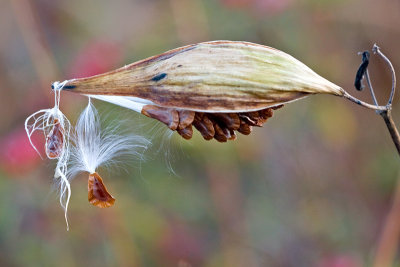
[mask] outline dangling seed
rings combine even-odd
[[[64,142],[64,130],[60,123],[58,119],[54,119],[54,125],[52,129],[48,135],[47,135],[45,148],[46,154],[48,158],[52,159],[60,157],[61,153],[62,153]]]
[[[182,130],[186,128],[190,125],[191,125],[193,121],[195,116],[195,112],[193,111],[184,110],[180,110],[178,111],[179,115],[179,122],[178,129]]]
[[[192,138],[193,132],[192,126],[191,124],[189,125],[185,128],[183,129],[179,129],[178,127],[177,131],[184,139],[188,140]]]
[[[115,199],[111,196],[107,190],[106,186],[105,186],[101,177],[100,177],[96,172],[89,175],[88,184],[88,201],[93,205],[100,208],[104,208],[113,206],[115,202]]]
[[[173,109],[165,108],[153,105],[145,105],[142,110],[141,113],[151,118],[156,119],[165,124],[172,130],[176,130],[178,128],[179,120],[179,115],[177,110]]]

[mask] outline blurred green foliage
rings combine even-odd
[[[103,170],[105,182],[117,200],[113,208],[101,210],[88,204],[86,174],[72,180],[72,195],[69,214],[70,232],[66,231],[62,210],[55,192],[51,191],[53,163],[46,160],[41,161],[27,147],[22,127],[23,121],[31,112],[52,106],[51,81],[104,72],[185,44],[221,39],[250,41],[275,47],[291,54],[331,81],[351,91],[354,76],[360,62],[357,52],[371,48],[376,41],[392,60],[395,67],[400,66],[400,59],[396,56],[400,41],[399,21],[400,3],[395,1],[271,0],[194,0],[76,1],[8,1],[0,2],[0,143],[3,149],[0,156],[0,266],[365,266],[370,262],[398,175],[398,157],[382,121],[374,113],[332,96],[313,96],[285,106],[262,128],[257,129],[249,136],[239,136],[236,141],[225,144],[205,141],[197,135],[189,142],[174,134],[171,138],[166,138],[164,126],[152,122],[143,116],[98,102],[96,106],[106,114],[111,108],[117,118],[125,117],[129,126],[153,139],[155,144],[152,150],[146,152],[147,161],[124,166],[128,171]],[[383,62],[373,57],[370,71],[380,100],[386,99],[390,85],[390,77]],[[74,121],[85,104],[85,97],[64,93],[61,102],[62,110]],[[368,94],[352,91],[356,96],[368,100]],[[399,118],[399,107],[395,100],[394,117]]]

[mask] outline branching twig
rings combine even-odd
[[[391,110],[386,110],[378,113],[382,116],[390,133],[392,139],[396,147],[397,151],[400,157],[400,136],[396,126],[392,118],[391,114]]]
[[[370,91],[372,99],[375,105],[377,106],[379,105],[374,92],[371,81],[370,79],[368,70],[366,70],[365,77],[365,78],[367,82],[368,87]],[[376,111],[378,115],[378,113],[380,112]]]
[[[391,70],[392,80],[392,87],[390,96],[387,104],[389,108],[391,110],[392,102],[394,96],[396,85],[396,77],[394,68],[392,64],[388,58],[380,51],[379,47],[375,44],[373,45],[372,51],[382,57],[389,66],[390,70]]]
[[[387,106],[379,106],[370,104],[360,100],[351,95],[347,92],[345,90],[343,97],[357,104],[366,108],[372,109],[379,112],[380,111],[384,111],[388,109]]]
[[[395,71],[392,64],[388,58],[380,51],[379,47],[375,44],[372,49],[372,51],[382,57],[388,65],[390,69],[392,76],[392,86],[390,96],[385,109],[381,110],[376,108],[377,115],[378,114],[383,118],[390,133],[392,139],[396,147],[397,151],[400,157],[400,136],[396,126],[392,118],[391,113],[392,103],[395,91],[396,85],[396,80]],[[368,70],[366,70],[365,77],[374,103],[376,107],[379,107],[369,75]]]
[[[400,181],[396,185],[392,207],[386,219],[378,244],[374,262],[374,266],[378,267],[385,266],[392,266],[398,244],[398,241],[400,233]],[[379,47],[375,44],[372,50],[373,52],[383,58],[390,68],[392,76],[392,87],[388,102],[384,110],[376,109],[376,113],[382,117],[388,129],[400,157],[400,135],[391,115],[392,103],[396,86],[396,78],[393,66],[388,58],[380,51]],[[367,69],[365,76],[375,106],[378,107],[378,102],[375,96],[374,90]]]

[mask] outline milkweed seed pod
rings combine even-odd
[[[192,135],[192,126],[199,130],[206,140],[214,138],[221,142],[235,138],[235,132],[250,134],[252,126],[260,126],[273,114],[271,109],[312,94],[322,93],[343,96],[346,91],[317,74],[301,62],[289,55],[274,48],[246,42],[216,41],[190,45],[172,50],[140,61],[109,72],[91,77],[70,80],[63,89],[87,95],[135,110],[165,123],[171,130],[175,130],[188,140]]]

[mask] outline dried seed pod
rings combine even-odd
[[[301,62],[286,53],[270,47],[246,42],[220,41],[216,41],[190,45],[172,50],[156,56],[151,57],[110,72],[90,77],[70,80],[62,89],[87,95],[122,96],[134,98],[136,102],[150,101],[158,106],[177,109],[190,110],[201,112],[246,112],[259,110],[289,102],[313,94],[321,93],[344,96],[345,92],[342,88],[330,82],[317,74]],[[137,105],[132,109],[138,109]]]
[[[106,187],[103,182],[102,178],[95,172],[89,175],[88,184],[88,201],[93,205],[100,208],[105,208],[113,206],[115,202],[115,200],[109,193]]]
[[[179,115],[177,110],[166,108],[160,107],[153,105],[145,105],[142,110],[141,113],[151,118],[156,119],[165,124],[172,130],[176,130],[178,128],[179,120]]]
[[[368,51],[364,51],[362,54],[362,62],[356,74],[356,76],[354,84],[355,88],[360,91],[363,90],[364,87],[361,82],[365,75],[366,74],[369,63],[370,54]]]
[[[61,154],[64,147],[64,135],[65,131],[58,119],[54,119],[54,125],[52,129],[49,133],[46,138],[45,149],[46,154],[49,159],[52,159],[59,158]]]

